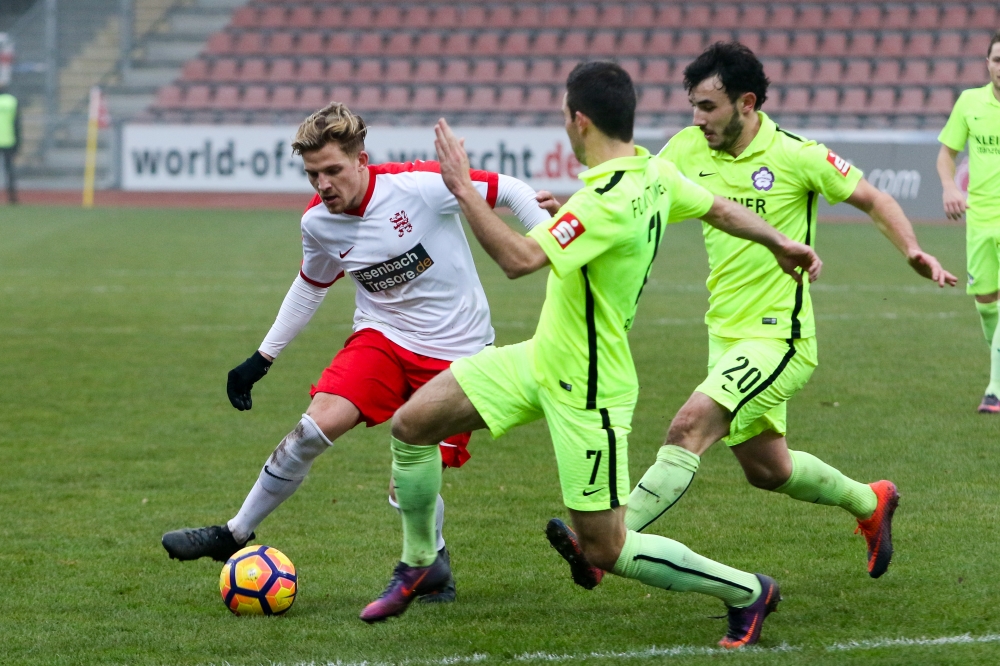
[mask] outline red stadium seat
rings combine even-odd
[[[875,33],[871,32],[854,32],[852,35],[849,52],[852,57],[874,57],[877,52],[875,44]]]
[[[815,76],[815,62],[810,59],[796,59],[791,61],[785,76],[785,82],[792,84],[809,84],[813,83]]]
[[[431,56],[440,55],[442,51],[442,35],[438,32],[420,32],[417,35],[413,48],[413,54],[424,57]]]
[[[496,105],[496,94],[495,89],[491,86],[475,86],[472,90],[468,103],[468,109],[474,111],[489,111],[494,109]]]
[[[686,30],[681,33],[679,38],[673,47],[672,51],[674,54],[686,56],[698,56],[704,49],[703,32],[694,30]]]
[[[854,26],[858,28],[863,28],[880,29],[883,24],[882,15],[882,7],[879,5],[862,5],[857,8],[854,20]]]
[[[906,28],[913,29],[936,29],[941,27],[941,19],[939,7],[935,4],[922,4],[917,6],[911,22]],[[946,7],[945,19],[950,16]],[[963,12],[965,10],[963,5]]]
[[[263,7],[258,17],[258,26],[264,28],[269,29],[284,28],[287,24],[287,7],[283,5]]]
[[[666,109],[666,89],[662,86],[657,85],[655,86],[645,86],[641,88],[637,104],[637,111],[641,113],[663,113]]]
[[[680,3],[659,3],[654,25],[658,27],[675,28],[684,27],[681,11]]]
[[[180,86],[171,84],[163,87],[158,90],[152,106],[165,109],[181,107],[182,95],[182,90]]]
[[[687,91],[681,86],[674,85],[669,87],[669,93],[667,97],[665,111],[673,113],[678,113],[690,116],[692,112],[692,108]]]
[[[329,29],[340,29],[346,26],[345,8],[339,5],[333,4],[328,4],[320,7],[316,20],[315,27]]]
[[[375,18],[374,6],[367,4],[355,4],[346,9],[346,14],[344,18],[344,26],[357,29],[368,29],[374,24]]]
[[[332,33],[327,41],[322,32],[312,31],[299,34],[298,52],[303,55],[353,55],[355,33],[347,32]]]
[[[915,22],[914,27],[953,29],[964,29],[968,27],[977,27],[969,23],[969,9],[965,3],[950,3],[944,6],[943,13],[938,21],[936,16],[934,22],[926,25]],[[929,6],[936,9],[935,5]]]
[[[475,54],[472,43],[472,35],[468,32],[460,31],[448,32],[441,52],[450,57],[457,57],[473,55]]]
[[[852,54],[847,47],[846,33],[842,32],[834,32],[830,31],[825,33],[823,40],[822,45],[818,50],[819,54],[825,57],[844,57]],[[796,55],[811,55],[813,54],[801,53],[796,49]],[[814,33],[805,33],[808,34],[816,34]]]
[[[230,23],[233,27],[242,28],[253,28],[259,26],[258,8],[253,6],[244,6],[235,10],[232,16]]]
[[[663,30],[658,30],[651,33],[647,47],[647,51],[649,55],[669,55],[672,51],[674,42],[673,33]]]
[[[459,27],[460,21],[457,7],[453,5],[439,5],[435,8],[432,21],[434,26],[446,29],[453,29]],[[407,22],[407,27],[411,27]]]
[[[925,93],[923,88],[917,88],[904,88],[901,92],[896,104],[896,109],[897,113],[906,114],[920,114],[924,113],[924,103]]]
[[[413,81],[419,83],[430,83],[439,81],[441,78],[441,65],[440,61],[436,59],[425,58],[418,60],[413,76]],[[449,81],[464,81],[467,79],[469,66],[467,61],[463,60],[448,60],[448,68],[454,67],[454,71],[449,69],[450,74],[443,79]]]
[[[442,108],[438,100],[438,89],[434,86],[418,86],[414,88],[413,95],[411,102],[411,108],[416,111],[437,111]]]
[[[386,90],[381,103],[381,108],[390,111],[405,111],[410,109],[410,91],[408,87],[402,86],[389,86]]]
[[[610,28],[619,28],[628,27],[630,24],[626,11],[626,6],[622,3],[609,3],[603,5],[595,27]]]
[[[569,24],[556,18],[552,23],[548,23],[543,17],[542,8],[536,5],[519,5],[517,13],[517,22],[522,27],[568,27]]]
[[[556,70],[556,64],[555,60],[544,58],[533,59],[530,74],[530,80],[534,83],[542,83],[557,84],[564,83],[565,79],[560,79],[558,72]]]
[[[354,90],[351,86],[343,85],[332,86],[327,96],[327,100],[330,102],[336,102],[350,106],[354,104],[355,98]]]
[[[864,88],[848,88],[843,91],[843,96],[839,106],[840,113],[857,114],[863,114],[867,112],[869,104],[868,97],[868,91]]]
[[[798,28],[796,21],[796,9],[794,5],[772,4],[770,13],[768,19],[768,27],[774,29],[794,29]]]
[[[824,88],[816,88],[810,104],[810,110],[815,113],[823,113],[828,114],[837,113],[839,108],[839,90],[835,88]]]
[[[317,14],[317,8],[309,5],[300,5],[292,7],[287,23],[288,27],[301,29],[306,28],[312,28],[318,25],[319,20]]]
[[[412,55],[413,51],[413,33],[397,31],[390,34],[388,41],[385,47],[384,54],[388,56],[405,56]]]
[[[760,58],[765,74],[772,84],[782,84],[786,82],[785,75],[785,63],[783,59],[775,58]]]
[[[552,88],[548,86],[534,86],[529,89],[528,94],[524,101],[523,108],[528,111],[543,112],[555,112],[560,110],[560,100],[554,99]]]
[[[211,35],[206,42],[205,53],[213,55],[231,53],[233,48],[234,33],[224,32],[216,32]]]
[[[374,27],[382,29],[397,30],[405,26],[402,9],[398,6],[393,4],[389,4],[380,6],[375,17],[374,23],[364,27]]]
[[[998,21],[997,14],[997,7],[992,3],[977,5],[972,8],[972,13],[968,22],[969,26],[975,28],[986,28],[997,25]]]
[[[646,64],[641,77],[641,82],[645,84],[665,84],[671,82],[671,64],[668,60],[661,58],[655,59],[647,59]]]
[[[502,83],[515,84],[522,84],[529,80],[527,61],[522,59],[509,59],[504,61],[503,65],[503,69],[497,80]]]
[[[444,88],[439,104],[442,111],[465,111],[468,98],[467,89],[462,86],[449,86]]]
[[[209,105],[211,108],[219,110],[226,109],[235,109],[239,107],[240,99],[240,88],[235,85],[224,84],[217,87],[215,93]]]
[[[624,58],[618,60],[619,66],[627,72],[634,83],[639,80],[642,68],[639,60],[635,58]]]
[[[917,33],[910,33],[905,50],[901,55],[905,54],[906,58],[919,57],[930,57],[934,52],[934,42],[932,33],[922,32]],[[958,37],[957,44],[960,44],[960,36],[956,35]]]
[[[311,113],[327,106],[332,100],[327,94],[326,88],[322,86],[303,86],[296,100],[296,107],[305,112]],[[336,99],[342,103],[353,104],[354,100],[341,101]]]
[[[246,88],[240,103],[242,108],[253,111],[261,111],[271,109],[269,89],[265,86],[259,85],[251,85]]]
[[[881,27],[884,29],[900,29],[905,30],[911,26],[911,6],[902,4],[887,6]]]
[[[933,69],[927,81],[932,84],[943,85],[955,85],[959,79],[959,61],[950,59],[944,59],[940,60],[935,60]]]
[[[810,94],[808,88],[787,88],[783,96],[780,107],[780,111],[786,113],[805,113],[809,111],[810,107]]]
[[[991,41],[992,32],[976,32],[970,33],[963,48],[963,55],[980,57],[986,59],[990,41]]]
[[[257,57],[253,58],[248,58],[244,60],[240,68],[237,80],[241,82],[259,82],[267,80],[267,62],[262,58]]]
[[[270,107],[274,110],[298,110],[297,103],[298,92],[295,86],[289,85],[280,85],[273,88],[270,95]]]
[[[767,6],[763,4],[753,3],[741,3],[741,13],[737,27],[748,29],[762,29],[768,27]]]
[[[470,62],[464,59],[449,59],[445,61],[444,72],[442,75],[439,61],[421,61],[435,64],[433,71],[429,63],[425,68],[427,75],[434,74],[434,78],[420,79],[430,81],[441,81],[449,83],[463,83],[471,80],[474,81],[476,76],[482,75],[489,77],[488,70],[485,70],[470,74]]]
[[[382,60],[377,58],[369,58],[358,61],[357,68],[354,75],[354,79],[360,83],[377,83],[382,81]]]
[[[209,79],[209,61],[201,58],[198,58],[187,61],[182,68],[181,80],[188,81],[203,81]]]
[[[514,10],[512,5],[508,4],[500,4],[490,6],[488,22],[488,26],[500,29],[518,27],[518,24],[514,15]]]
[[[847,66],[842,78],[844,84],[851,85],[868,84],[872,78],[872,69],[871,62],[867,60],[857,59],[852,59],[847,62]]]
[[[796,20],[796,27],[799,29],[809,29],[818,30],[827,28],[825,13],[822,6],[814,5],[802,5]]]
[[[737,32],[737,41],[756,53],[761,53],[763,50],[763,33],[758,30],[741,30]]]
[[[432,28],[434,25],[430,7],[419,4],[410,4],[407,10],[404,24],[406,28],[419,30]]]
[[[213,64],[211,70],[210,80],[217,82],[227,82],[237,80],[238,62],[235,58],[219,58]]]
[[[529,55],[531,51],[529,43],[529,33],[526,31],[514,31],[507,34],[502,51],[503,54],[509,56],[522,56]],[[489,55],[498,54],[501,52],[498,44],[496,49],[489,53]]]
[[[640,56],[647,54],[646,43],[645,45],[646,33],[642,30],[627,30],[622,32],[618,52],[623,55]]]
[[[829,60],[820,60],[818,69],[815,74],[814,81],[816,84],[837,85],[842,82],[843,74],[842,66],[840,60],[831,59]]]
[[[384,51],[384,41],[381,33],[373,32],[361,32],[359,37],[355,45],[355,53],[364,56],[380,56]],[[430,33],[427,35],[421,35],[421,39],[426,36],[435,35],[437,33]],[[421,53],[427,53],[422,50]]]
[[[326,73],[326,80],[333,83],[348,82],[352,81],[354,68],[351,60],[338,58],[329,61]]]
[[[856,27],[854,21],[855,9],[854,4],[843,4],[830,6],[826,15],[824,28],[836,30],[849,30]]]
[[[957,83],[962,86],[981,86],[988,82],[989,77],[985,61],[985,57],[973,59],[965,59],[963,62],[961,72]]]
[[[939,33],[936,44],[934,46],[933,55],[939,58],[944,57],[959,57],[964,55],[961,33],[948,31]]]
[[[608,30],[600,30],[594,32],[589,44],[585,48],[592,54],[603,56],[611,56],[618,53],[617,44],[617,36],[615,32]]]
[[[871,96],[868,109],[868,113],[882,115],[891,114],[895,111],[896,99],[896,93],[894,88],[879,88],[873,90]]]
[[[267,80],[273,83],[285,83],[295,80],[297,75],[295,61],[289,58],[280,58],[272,60]]]
[[[765,38],[761,50],[761,55],[778,57],[790,55],[791,41],[789,33],[785,31],[770,31],[765,34]]]
[[[486,14],[486,9],[484,6],[475,4],[468,4],[463,7],[459,22],[460,27],[480,29],[490,26]]]
[[[386,82],[391,83],[407,83],[412,81],[412,64],[409,59],[401,58],[387,60],[385,75]]]
[[[894,33],[883,33],[877,47],[877,54],[881,57],[901,57],[905,54],[910,55],[904,48],[904,34],[896,32]]]
[[[905,59],[904,66],[899,81],[904,81],[912,85],[922,85],[929,81],[930,77],[929,66],[929,61],[922,59]]]
[[[499,65],[498,60],[490,58],[491,59],[479,59],[473,62],[472,71],[470,77],[471,82],[475,84],[486,84],[493,83],[498,79]],[[452,79],[446,74],[444,80],[450,82]]]
[[[264,44],[264,33],[256,31],[246,31],[237,34],[233,45],[232,52],[241,55],[257,54],[265,51]]]
[[[274,31],[269,37],[266,51],[261,51],[273,55],[293,55],[296,53],[295,34],[289,31]]]
[[[877,60],[875,67],[875,71],[872,77],[872,83],[884,85],[896,85],[901,82],[900,62],[895,59]]]
[[[556,56],[562,53],[560,42],[560,35],[559,31],[553,30],[543,30],[538,32],[535,36],[531,51],[532,55]],[[507,40],[509,40],[520,33],[512,33]],[[515,53],[508,50],[508,54],[514,55]]]
[[[567,55],[578,56],[587,55],[591,52],[588,48],[586,32],[579,30],[572,30],[565,33],[556,53],[547,53],[546,55]]]
[[[600,23],[597,6],[592,4],[577,5],[573,15],[573,26],[580,28],[590,28],[599,27]]]
[[[655,5],[648,3],[637,4],[632,6],[632,10],[629,16],[629,25],[633,27],[648,27],[656,25],[656,10]]]
[[[925,110],[928,113],[946,115],[950,114],[954,105],[955,100],[954,89],[950,87],[940,87],[931,89],[926,101]]]
[[[508,112],[513,111],[518,111],[522,109],[524,98],[524,89],[520,86],[503,86],[497,99],[495,107],[499,110]]]
[[[719,42],[723,42],[723,43],[732,41],[732,32],[727,30],[726,31],[718,30],[713,30],[709,32],[707,39],[706,45],[710,45]]]
[[[712,27],[716,29],[735,29],[741,27],[739,15],[739,9],[737,5],[728,4],[726,5],[716,5],[713,14],[712,23]]]
[[[686,29],[699,28],[707,28],[712,27],[711,22],[711,6],[707,4],[693,4],[686,5],[683,15],[682,24]]]
[[[376,111],[381,107],[382,101],[382,95],[379,87],[370,85],[359,87],[353,103],[356,108],[365,110]]]
[[[516,55],[515,51],[522,50],[521,55],[527,54],[528,50],[527,33],[517,33],[519,37],[512,39],[509,36],[504,49],[502,50],[500,44],[500,33],[494,32],[480,32],[475,39],[474,51],[477,56]]]

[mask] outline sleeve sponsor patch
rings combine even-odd
[[[828,150],[827,161],[837,169],[841,174],[841,175],[846,177],[852,167],[849,162],[831,150]]]
[[[549,228],[549,232],[556,240],[559,244],[561,248],[565,249],[568,245],[585,232],[585,228],[578,218],[569,211],[562,216]]]

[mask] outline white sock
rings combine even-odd
[[[436,529],[436,550],[440,551],[445,545],[443,534],[444,514],[445,510],[444,499],[438,494],[436,505],[435,527]],[[389,503],[398,513],[400,509],[398,504],[391,495],[387,498]]]
[[[261,522],[283,502],[290,497],[301,484],[315,459],[324,451],[333,445],[310,416],[304,414],[297,427],[283,439],[263,467],[257,480],[244,502],[238,514],[226,524],[237,542],[244,542]]]

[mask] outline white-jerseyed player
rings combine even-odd
[[[234,408],[251,409],[251,387],[265,375],[275,357],[305,327],[333,283],[348,274],[357,285],[353,332],[311,391],[312,401],[306,413],[268,459],[238,514],[225,525],[171,531],[161,541],[172,558],[185,560],[209,557],[223,562],[255,536],[254,529],[301,485],[315,458],[361,421],[372,427],[389,419],[414,391],[450,365],[453,360],[476,353],[495,340],[488,306],[459,217],[460,206],[443,182],[436,161],[370,165],[363,145],[367,130],[364,120],[335,102],[304,120],[291,147],[302,156],[306,172],[317,193],[302,217],[303,260],[301,268],[259,350],[229,374],[227,391]],[[471,171],[473,182],[490,204],[509,207],[528,229],[551,218],[544,208],[558,206],[548,193],[538,193],[517,179],[492,172]],[[468,459],[469,432],[441,442],[444,466],[459,467]],[[444,503],[438,496],[437,518],[438,548],[442,558],[449,558],[441,533]],[[453,579],[425,598],[444,602],[454,598]]]

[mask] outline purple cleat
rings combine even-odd
[[[997,396],[990,394],[986,394],[983,398],[981,403],[977,411],[980,413],[993,414],[1000,413],[1000,400]]]
[[[446,560],[439,554],[433,564],[427,567],[412,567],[402,562],[397,564],[387,587],[380,597],[366,606],[360,614],[360,619],[370,624],[386,620],[390,617],[401,615],[417,597],[439,591],[450,583],[452,579],[450,568]]]
[[[778,585],[774,579],[762,574],[755,574],[761,585],[761,593],[755,602],[744,608],[728,608],[728,630],[726,635],[720,640],[719,645],[724,648],[731,649],[739,648],[757,643],[763,623],[767,616],[776,609],[781,597]]]
[[[559,519],[553,518],[548,523],[546,529],[546,535],[550,543],[567,562],[570,566],[572,578],[576,584],[589,590],[597,586],[603,578],[604,571],[590,564],[583,553],[576,536],[572,529]]]

